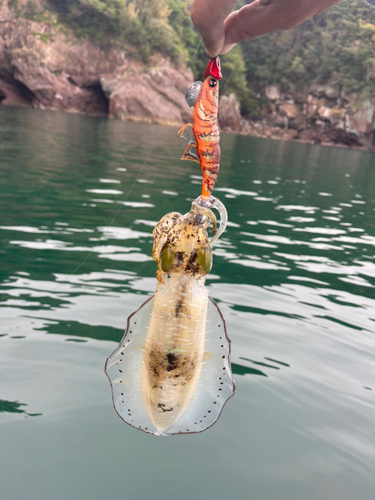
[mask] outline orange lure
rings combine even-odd
[[[201,199],[208,200],[211,195],[218,175],[220,164],[220,147],[219,142],[220,136],[217,119],[218,115],[219,85],[219,81],[222,77],[220,69],[220,62],[218,57],[211,59],[208,65],[204,76],[205,80],[201,86],[200,91],[195,103],[194,110],[194,124],[187,124],[177,132],[189,142],[181,159],[197,161],[200,164],[203,176]],[[195,85],[199,88],[200,82],[196,82],[191,88]]]

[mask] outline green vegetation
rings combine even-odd
[[[153,54],[159,52],[177,62],[183,51],[183,44],[178,38],[176,33],[169,23],[168,18],[170,11],[168,3],[157,0],[48,0],[47,6],[58,14],[58,22],[72,29],[76,37],[80,39],[88,37],[105,49],[115,45],[125,45],[135,58],[139,58],[145,61]]]
[[[243,115],[257,115],[262,99],[255,99],[255,95],[263,94],[265,85],[277,83],[283,91],[304,89],[314,82],[337,84],[347,93],[357,92],[364,98],[375,95],[375,9],[361,0],[343,0],[328,12],[320,14],[291,31],[271,34],[237,47],[221,58],[224,77],[222,89],[226,93],[235,92],[240,102]],[[20,0],[10,0],[17,15],[31,20],[53,24],[64,32],[67,40],[69,27],[78,39],[89,37],[105,50],[114,45],[123,46],[135,58],[147,62],[153,54],[160,53],[177,64],[188,64],[197,78],[201,78],[207,63],[207,56],[199,35],[193,28],[189,14],[193,0],[46,0],[46,8],[41,9],[31,0],[21,6]],[[253,0],[237,0],[237,8]],[[375,0],[367,0],[372,4]]]
[[[375,94],[375,9],[360,0],[343,0],[329,11],[316,16],[299,27],[291,31],[271,34],[243,45],[243,50],[249,85],[256,91],[262,90],[266,84],[277,83],[285,91],[292,89],[299,90],[316,82],[321,84],[330,83],[338,84],[346,93],[359,92],[364,98]]]

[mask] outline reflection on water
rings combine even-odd
[[[112,409],[109,386],[103,372],[104,362],[124,333],[127,317],[155,291],[155,264],[150,257],[154,224],[168,211],[186,212],[199,191],[200,179],[196,164],[178,161],[183,147],[173,128],[165,128],[151,158],[134,184],[160,127],[17,108],[0,108],[1,220],[0,357],[2,449],[6,450],[6,460],[2,462],[4,498],[21,499],[100,498],[126,490],[131,498],[148,498],[156,490],[185,499],[209,496],[244,498],[244,492],[252,491],[255,499],[266,500],[276,495],[290,499],[373,499],[375,452],[373,437],[374,401],[375,264],[375,175],[373,154],[229,135],[222,136],[223,159],[216,194],[226,205],[230,221],[227,231],[214,248],[214,265],[207,281],[211,295],[220,305],[232,343],[232,366],[238,389],[216,426],[200,436],[162,440],[138,435],[117,419]],[[21,485],[10,479],[20,470],[24,479]],[[222,485],[223,470],[232,482]],[[28,415],[42,418],[20,420]]]
[[[27,413],[25,409],[21,409],[21,407],[26,407],[29,405],[22,403],[17,402],[19,401],[10,401],[0,400],[0,413],[13,413],[24,414],[25,416],[32,417],[39,416],[43,415],[41,413],[37,413],[31,414],[32,413]]]

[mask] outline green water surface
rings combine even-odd
[[[44,111],[0,107],[0,499],[5,500],[200,499],[303,500],[372,500],[375,496],[375,368],[374,357],[375,337],[375,154],[223,134],[221,170],[215,193],[228,208],[230,224],[214,249],[214,265],[206,284],[225,317],[232,344],[232,366],[237,389],[215,426],[202,434],[159,438],[139,432],[123,423],[113,411],[109,384],[102,367],[123,334],[127,318],[155,289],[155,263],[151,260],[152,228],[163,215],[172,211],[187,212],[201,188],[198,164],[178,161],[184,146],[175,129]]]

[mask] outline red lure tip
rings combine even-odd
[[[217,58],[211,58],[209,62],[205,72],[204,77],[205,78],[209,75],[213,76],[215,79],[220,80],[222,79],[221,68],[219,57],[215,57]]]

